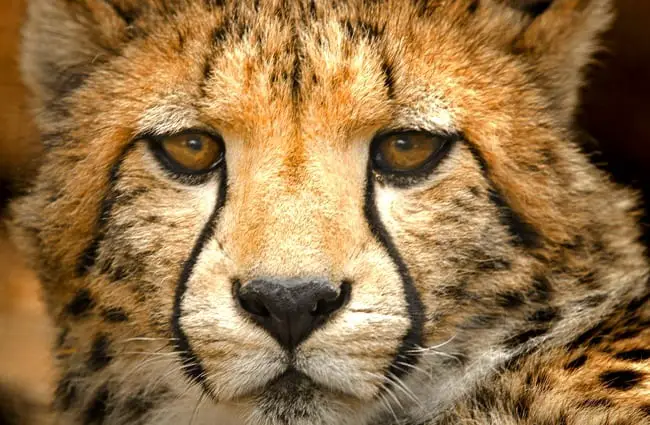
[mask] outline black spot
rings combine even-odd
[[[96,393],[94,397],[83,413],[83,425],[100,425],[104,424],[107,415],[110,413],[109,408],[109,400],[110,396],[109,391],[106,385],[103,385]]]
[[[87,361],[88,368],[92,371],[98,371],[106,367],[112,360],[112,355],[109,353],[110,345],[109,337],[105,334],[100,334],[95,339],[91,348],[90,355]]]
[[[584,274],[579,277],[578,282],[579,284],[589,288],[596,288],[600,285],[598,285],[599,281],[598,282],[596,274],[593,270],[589,272]]]
[[[549,8],[553,1],[554,0],[539,0],[534,2],[528,1],[524,2],[524,5],[521,6],[521,10],[530,15],[536,17],[542,14]]]
[[[540,243],[540,235],[536,230],[513,210],[500,193],[493,187],[488,190],[488,196],[491,202],[495,205],[499,212],[500,222],[508,228],[515,244],[529,249],[539,247]]]
[[[148,215],[145,219],[146,222],[152,224],[160,224],[161,222],[161,217],[156,215]]]
[[[479,314],[472,317],[461,325],[462,329],[468,330],[469,329],[485,329],[493,327],[501,320],[500,316],[488,314]]]
[[[514,335],[508,338],[504,341],[505,346],[509,348],[515,348],[526,343],[532,339],[539,337],[543,335],[549,331],[549,328],[536,328],[524,331]]]
[[[544,303],[548,302],[551,298],[553,290],[549,280],[543,275],[538,275],[533,278],[532,287],[528,294],[531,300],[535,302]]]
[[[128,398],[124,403],[122,408],[124,417],[123,422],[126,424],[136,423],[155,407],[160,398],[160,394],[142,391]]]
[[[212,46],[215,47],[220,47],[226,40],[228,35],[227,30],[224,26],[219,26],[221,27],[216,28],[212,31],[211,38]]]
[[[60,70],[59,73],[60,77],[56,80],[54,88],[53,88],[59,97],[67,96],[81,87],[87,79],[89,75],[89,71],[76,68],[69,68],[64,70]]]
[[[103,311],[102,316],[106,321],[114,323],[125,322],[129,320],[127,313],[123,309],[119,308],[110,308]]]
[[[551,378],[547,374],[540,370],[538,370],[533,373],[528,373],[526,379],[526,385],[530,387],[535,387],[539,391],[548,391],[552,389]]]
[[[531,402],[530,398],[525,395],[527,394],[521,394],[516,401],[513,407],[515,417],[520,420],[524,420],[528,418],[530,411]]]
[[[66,374],[58,381],[54,394],[54,403],[57,408],[63,411],[70,409],[77,399],[78,391],[75,380],[79,379],[79,376],[72,374]]]
[[[394,71],[392,65],[386,60],[382,60],[382,71],[384,75],[384,84],[387,90],[388,98],[393,99],[395,95],[395,86]]]
[[[642,328],[633,328],[629,329],[626,329],[616,334],[615,333],[614,340],[618,341],[637,337],[642,332]]]
[[[487,258],[478,262],[476,266],[478,271],[484,272],[497,271],[501,271],[510,270],[512,266],[511,262],[504,258],[495,258]]]
[[[121,207],[128,206],[132,204],[144,195],[145,195],[151,191],[148,187],[138,187],[133,189],[125,191],[114,191],[114,205],[117,205]]]
[[[650,359],[650,349],[636,349],[622,352],[615,355],[615,358],[622,360],[639,362],[644,361]]]
[[[650,417],[650,404],[646,404],[642,406],[641,405],[640,409],[646,416]]]
[[[519,292],[513,291],[504,291],[496,295],[496,300],[498,305],[504,308],[509,309],[515,309],[522,306],[525,302],[525,298],[523,294]]]
[[[558,318],[559,314],[557,308],[551,307],[546,307],[535,312],[527,318],[528,320],[533,322],[544,323],[553,321]]]
[[[80,289],[70,303],[67,304],[65,311],[69,314],[76,317],[82,316],[88,312],[94,307],[95,303],[93,299],[89,290],[85,289]]]
[[[633,300],[627,305],[626,310],[629,312],[636,312],[639,308],[643,306],[649,301],[650,301],[650,293],[648,293],[648,294],[642,297]]]
[[[424,18],[428,18],[432,16],[437,9],[440,3],[439,1],[423,0],[413,0],[413,4],[415,8],[417,15]]]
[[[70,331],[70,327],[63,327],[60,331],[60,332],[57,338],[56,347],[59,348],[63,346],[64,345],[68,335]]]
[[[606,294],[594,294],[596,295],[591,295],[584,298],[579,301],[580,305],[585,307],[592,308],[598,307],[600,305],[608,299],[608,295]]]
[[[607,331],[604,321],[593,326],[581,334],[568,345],[568,349],[575,349],[582,346],[589,345],[595,345],[601,342],[603,338],[603,336]]]
[[[600,379],[604,386],[608,388],[624,391],[631,389],[641,382],[644,376],[643,374],[634,370],[613,370],[605,372],[600,375]]]
[[[475,405],[479,410],[484,411],[490,411],[499,404],[496,394],[488,388],[479,388],[474,395],[473,400]]]
[[[588,355],[583,354],[578,357],[574,359],[567,363],[564,367],[567,370],[576,370],[580,368],[585,364],[588,359]]]
[[[478,0],[473,0],[470,4],[468,10],[469,13],[471,14],[475,14],[477,11],[480,4],[480,1]]]
[[[204,0],[205,5],[209,7],[210,8],[218,7],[220,8],[225,6],[225,0]]]

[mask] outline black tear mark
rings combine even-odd
[[[103,385],[96,393],[92,400],[83,413],[83,425],[100,425],[104,424],[106,417],[110,412],[109,407],[109,402],[110,394],[107,385]]]
[[[90,355],[87,361],[87,367],[94,372],[101,370],[110,364],[112,360],[112,356],[109,352],[110,348],[110,342],[107,334],[100,334],[95,339],[91,348]]]
[[[89,312],[95,305],[94,301],[89,290],[87,289],[82,289],[77,292],[75,296],[67,305],[65,309],[65,312],[75,317],[79,317]]]
[[[580,368],[587,362],[588,358],[587,354],[583,354],[578,357],[568,362],[564,367],[564,369],[571,371],[572,371],[576,370]]]
[[[612,370],[602,373],[600,376],[600,380],[605,387],[622,391],[626,391],[631,389],[641,382],[644,376],[642,373],[634,370]]]
[[[366,187],[364,199],[364,214],[371,233],[382,246],[395,265],[402,283],[410,323],[410,327],[404,336],[394,360],[388,369],[388,376],[400,378],[408,371],[408,365],[415,365],[419,359],[415,349],[423,345],[424,306],[414,282],[411,276],[407,265],[403,259],[390,234],[385,227],[377,210],[375,198],[375,182],[372,161],[368,160],[366,182]]]
[[[183,371],[189,379],[201,385],[208,394],[213,394],[206,379],[205,371],[200,360],[194,352],[187,336],[183,330],[180,322],[183,314],[182,305],[183,297],[187,289],[187,285],[196,264],[205,244],[213,237],[219,216],[226,202],[227,194],[227,167],[224,163],[220,169],[219,188],[216,205],[208,220],[197,239],[188,258],[185,262],[178,280],[175,293],[171,324],[175,344],[183,365]]]
[[[650,349],[633,349],[635,350],[630,350],[618,353],[615,356],[615,358],[621,360],[638,362],[645,361],[650,359]]]
[[[87,248],[83,251],[78,262],[77,269],[77,275],[80,277],[87,275],[92,269],[96,262],[100,245],[105,235],[106,226],[110,217],[115,202],[114,191],[120,176],[120,172],[122,164],[130,151],[137,145],[135,140],[127,145],[126,145],[110,169],[107,181],[107,188],[101,202],[94,237]]]
[[[128,315],[123,309],[119,308],[110,308],[103,311],[102,314],[103,317],[106,321],[114,323],[127,322],[129,319]]]

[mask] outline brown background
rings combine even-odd
[[[650,0],[617,0],[619,17],[614,28],[606,37],[607,50],[590,72],[590,83],[585,92],[585,107],[580,116],[580,123],[600,144],[597,150],[603,154],[593,156],[600,165],[613,171],[617,180],[642,188],[650,196]],[[12,248],[2,238],[2,229],[0,225],[0,382],[8,382],[29,389],[28,393],[38,400],[46,400],[49,389],[50,376],[47,349],[50,343],[50,334],[37,293],[37,283],[32,273],[19,265],[20,261]],[[17,66],[17,44],[20,20],[24,6],[24,0],[0,0],[0,210],[18,182],[29,178],[39,151],[38,141],[26,112],[27,108]]]

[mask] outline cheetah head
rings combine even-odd
[[[115,407],[102,413],[110,423],[136,423],[130,415],[158,415],[158,424],[179,414],[209,421],[222,412],[252,424],[361,424],[442,405],[504,361],[554,333],[569,304],[585,294],[572,286],[597,254],[589,248],[600,240],[594,227],[625,222],[621,212],[634,206],[627,196],[613,189],[579,152],[571,124],[583,67],[596,46],[595,37],[611,20],[607,0],[505,1],[498,0],[412,1],[288,1],[31,0],[24,35],[22,66],[44,147],[43,164],[32,189],[13,204],[12,234],[40,274],[51,316],[62,332],[56,347],[62,377],[56,394],[59,410],[87,414],[98,398]],[[135,413],[125,406],[139,394],[154,400]],[[562,255],[568,248],[581,251],[584,262],[571,263]]]

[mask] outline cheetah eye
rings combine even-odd
[[[155,137],[154,153],[161,162],[174,173],[189,175],[205,174],[216,169],[223,161],[225,150],[223,142],[221,138],[198,132],[188,132],[176,135]]]
[[[374,140],[371,146],[371,160],[374,168],[381,173],[398,175],[416,173],[429,170],[439,162],[446,150],[448,143],[448,138],[421,131],[404,131],[391,133],[379,136]]]

